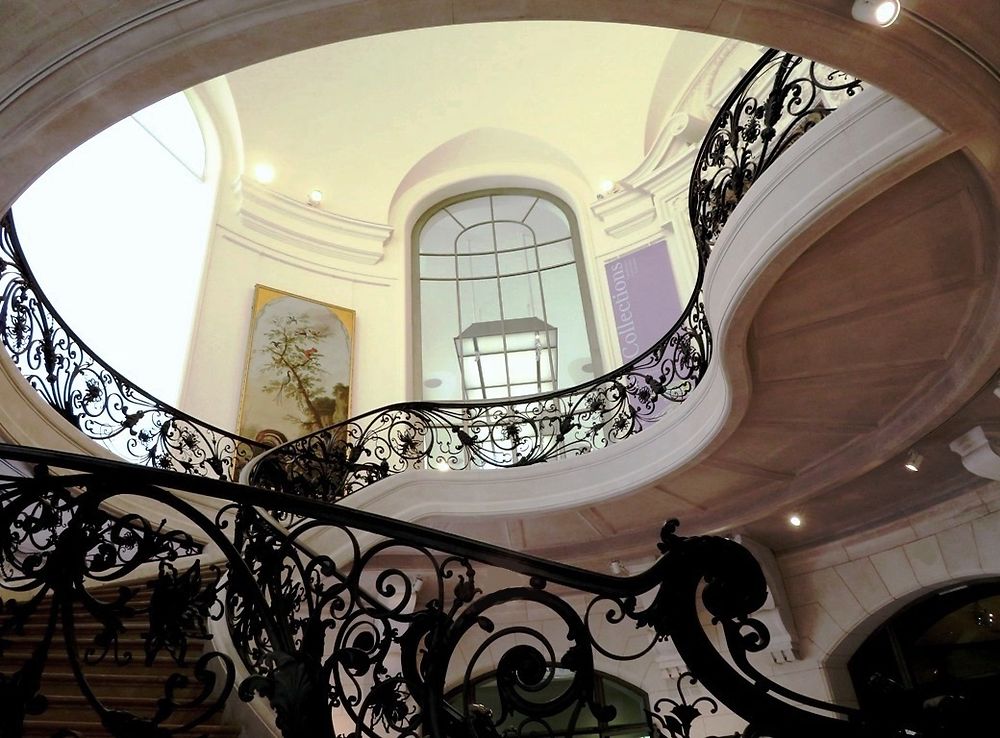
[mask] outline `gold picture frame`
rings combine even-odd
[[[351,413],[351,393],[356,313],[352,310],[257,284],[254,291],[243,384],[241,391],[237,429],[239,434],[269,445],[277,445],[347,419]]]

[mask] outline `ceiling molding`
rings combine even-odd
[[[234,183],[233,188],[238,204],[237,212],[241,223],[248,229],[316,253],[358,263],[372,265],[382,260],[386,245],[393,232],[392,226],[353,218],[312,206],[268,189],[242,176]]]

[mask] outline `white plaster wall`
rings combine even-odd
[[[596,199],[591,185],[569,159],[541,141],[533,142],[523,136],[487,130],[465,134],[460,155],[436,162],[432,151],[407,174],[389,209],[389,223],[367,223],[325,210],[318,212],[275,191],[248,183],[243,175],[239,128],[224,81],[216,80],[198,89],[226,142],[220,189],[181,405],[188,412],[224,428],[236,428],[245,362],[253,288],[258,283],[357,311],[351,414],[417,397],[411,378],[413,317],[410,308],[411,232],[416,221],[429,207],[451,195],[491,187],[531,187],[551,192],[566,201],[577,217],[603,372],[622,364],[604,263],[663,236],[667,239],[680,302],[686,304],[697,275],[697,258],[687,216],[687,183],[697,145],[686,142],[670,160],[647,168],[657,176],[638,185],[624,184],[610,198]],[[668,121],[667,142],[683,134],[684,128]],[[337,229],[346,222],[355,230],[348,235]]]

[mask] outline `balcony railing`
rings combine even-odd
[[[114,370],[83,343],[52,306],[30,272],[9,211],[0,221],[0,330],[7,353],[37,393],[80,432],[129,461],[163,469],[235,481],[250,461],[250,484],[325,501],[343,497],[391,475],[419,468],[475,469],[519,467],[587,453],[638,434],[663,417],[671,406],[686,399],[704,376],[712,355],[712,336],[705,313],[703,286],[706,263],[717,235],[739,201],[764,170],[802,134],[860,88],[861,82],[797,56],[770,49],[739,83],[712,124],[693,169],[689,210],[698,247],[699,269],[693,293],[681,317],[660,340],[636,358],[612,372],[587,383],[550,394],[493,402],[402,403],[381,408],[267,451],[263,445],[207,424],[154,398]]]
[[[148,466],[202,476],[235,480],[243,466],[266,446],[208,424],[162,402],[116,371],[77,336],[48,300],[30,270],[15,229],[10,210],[0,218],[0,329],[3,345],[14,364],[38,395],[81,433],[126,460]]]
[[[698,249],[698,272],[693,293],[680,319],[661,339],[631,362],[593,381],[549,395],[485,403],[406,403],[383,408],[279,446],[250,462],[249,483],[316,499],[335,500],[389,476],[415,468],[448,469],[519,467],[590,452],[636,435],[662,418],[671,406],[686,399],[705,375],[712,353],[712,334],[705,315],[703,284],[707,261],[721,228],[754,181],[805,132],[861,88],[861,81],[798,56],[769,49],[736,86],[709,128],[693,169],[689,194],[690,217]]]
[[[0,445],[0,464],[22,473],[0,472],[0,581],[22,595],[0,609],[0,737],[17,738],[51,726],[49,706],[66,705],[71,686],[83,697],[65,724],[122,738],[198,735],[234,692],[247,701],[259,694],[269,700],[284,738],[417,738],[505,738],[575,734],[574,728],[552,732],[547,721],[586,710],[609,719],[615,712],[595,691],[594,672],[600,660],[629,664],[643,659],[668,638],[689,670],[676,682],[677,698],[659,700],[649,718],[658,738],[689,738],[722,703],[748,722],[744,738],[878,738],[931,735],[900,715],[876,715],[806,697],[771,680],[752,663],[768,647],[768,629],[752,615],[768,600],[766,581],[752,553],[734,541],[717,537],[683,538],[671,520],[649,550],[661,555],[648,570],[626,577],[594,573],[342,506],[220,481],[81,456]],[[449,680],[463,683],[483,668],[495,668],[500,707],[492,711],[468,699],[446,701]],[[157,674],[162,692],[143,703],[109,687],[108,671],[127,683],[144,684]],[[225,619],[236,650],[231,656],[212,636],[212,623]],[[212,542],[216,558],[205,562],[184,553],[198,537]],[[261,508],[277,509],[301,522],[289,530],[268,520]],[[109,515],[105,509],[135,509],[137,502],[155,515]],[[503,570],[502,587],[490,588],[483,580],[489,569]],[[53,676],[68,671],[55,693]],[[236,657],[248,676],[237,677]],[[79,735],[64,728],[53,735]],[[137,580],[142,565],[151,573]]]
[[[711,128],[693,177],[692,218],[698,239],[700,268],[695,293],[678,323],[644,355],[596,381],[560,393],[490,404],[414,403],[383,408],[265,454],[251,478],[262,490],[230,483],[259,445],[198,421],[152,398],[102,363],[62,322],[28,271],[9,213],[3,220],[0,323],[4,344],[32,387],[75,428],[138,465],[0,444],[0,582],[20,595],[0,608],[0,738],[43,728],[50,706],[68,699],[48,682],[62,665],[81,696],[77,704],[115,738],[199,734],[232,694],[267,697],[284,738],[378,737],[493,738],[551,734],[548,720],[586,708],[605,717],[612,713],[593,689],[597,661],[636,662],[669,638],[690,671],[677,681],[677,699],[658,701],[649,720],[660,738],[689,738],[699,721],[722,703],[749,723],[744,736],[850,738],[921,735],[922,726],[895,716],[876,716],[799,695],[756,670],[753,657],[767,649],[768,631],[753,615],[767,599],[766,581],[751,553],[733,541],[714,537],[683,538],[671,520],[650,548],[661,555],[648,570],[627,578],[596,574],[329,502],[389,475],[418,467],[481,468],[520,466],[590,451],[638,434],[691,392],[707,368],[712,348],[701,291],[706,262],[720,228],[750,184],[806,128],[829,112],[834,94],[852,94],[859,84],[792,55],[771,51],[746,75]],[[93,669],[135,667],[134,647],[161,679],[162,693],[147,713],[103,691]],[[445,701],[447,683],[487,665],[495,667],[501,708],[494,712],[469,700]],[[194,645],[212,639],[212,622],[224,619],[234,647],[232,655],[219,646],[194,658]],[[483,590],[485,570],[504,569],[504,587]],[[646,644],[626,654],[610,644],[635,642],[638,634]],[[700,609],[712,616],[712,636],[705,631]],[[709,695],[684,696],[695,684]],[[238,679],[236,658],[249,675]]]

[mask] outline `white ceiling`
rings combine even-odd
[[[476,129],[500,129],[537,140],[541,146],[561,153],[595,193],[601,180],[619,178],[636,166],[645,152],[651,114],[661,119],[691,77],[687,69],[677,81],[663,65],[671,45],[683,36],[687,59],[703,59],[717,47],[718,39],[666,29],[612,24],[556,22],[518,22],[438,27],[359,39],[297,53],[233,72],[227,76],[239,115],[247,170],[266,160],[278,172],[271,188],[298,199],[317,187],[325,193],[324,206],[352,217],[384,222],[394,193],[416,163],[443,144]]]

